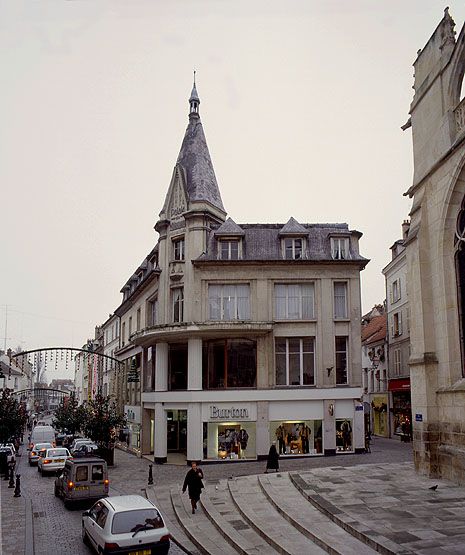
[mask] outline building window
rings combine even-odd
[[[297,260],[303,258],[303,238],[287,238],[283,240],[284,252],[284,258],[288,260]]]
[[[185,260],[185,243],[184,238],[180,238],[180,239],[173,240],[173,256],[174,260],[178,261],[182,261]]]
[[[347,336],[335,336],[335,352],[336,374],[336,384],[339,385],[348,384],[347,367]]]
[[[338,260],[344,260],[350,258],[349,249],[349,238],[331,238],[331,254],[333,259]]]
[[[148,324],[149,326],[153,326],[157,324],[157,322],[158,302],[156,298],[148,302]]]
[[[245,388],[252,388],[256,387],[256,341],[245,339],[222,339],[220,340],[211,340],[203,342],[203,389]]]
[[[250,289],[248,284],[230,284],[212,285],[210,284],[208,288],[209,306],[209,320],[250,320]]]
[[[127,323],[123,322],[122,327],[122,345],[124,348],[126,337],[126,324]]]
[[[218,254],[220,259],[225,260],[239,260],[239,240],[220,240],[219,245]]]
[[[186,390],[188,383],[187,373],[188,371],[188,343],[181,343],[179,344],[170,344],[168,354],[168,371],[169,375],[168,378],[169,390]]]
[[[141,309],[140,306],[137,310],[136,317],[136,331],[140,331],[141,327]]]
[[[395,312],[393,316],[393,330],[392,328],[393,336],[396,337],[402,335],[402,323],[401,312]]]
[[[306,284],[275,284],[276,315],[276,319],[292,319],[297,320],[314,318],[314,283]]]
[[[394,303],[401,299],[401,284],[400,279],[397,280],[395,280],[392,284],[392,302]]]
[[[129,317],[128,324],[128,340],[130,339],[132,332],[132,317]]]
[[[347,282],[334,282],[334,319],[347,319]]]
[[[396,376],[400,376],[401,374],[402,361],[401,354],[401,349],[396,349],[393,351],[394,357],[394,373]]]
[[[284,385],[288,386],[303,385],[315,385],[314,375],[315,363],[314,340],[313,336],[303,338],[275,338],[275,345],[276,371],[276,385]]]
[[[172,290],[172,295],[173,317],[173,322],[183,322],[183,309],[184,301],[183,288],[177,288]]]

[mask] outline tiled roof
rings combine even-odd
[[[361,335],[361,339],[363,344],[369,344],[379,342],[385,340],[387,335],[387,314],[382,315],[373,317],[370,322],[362,326]]]
[[[282,256],[280,232],[284,226],[283,224],[239,224],[244,233],[243,239],[242,260],[283,260]],[[347,224],[301,224],[308,242],[308,260],[332,260],[330,236],[338,235],[359,234],[355,231],[349,231]],[[215,233],[211,233],[206,253],[202,254],[197,260],[201,261],[212,260],[217,260],[217,242]],[[368,260],[350,249],[351,260],[368,262]]]

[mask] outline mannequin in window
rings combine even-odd
[[[278,442],[279,454],[284,454],[286,450],[284,435],[284,430],[283,428],[280,424],[276,430],[275,434]]]
[[[352,446],[352,430],[350,422],[346,419],[347,420],[344,420],[341,426],[342,437],[343,441],[343,450],[351,450]]]

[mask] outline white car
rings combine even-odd
[[[39,443],[33,444],[31,448],[28,453],[28,458],[29,464],[31,467],[34,463],[38,463],[40,456],[41,451],[42,451],[53,448],[53,447],[52,443],[46,442],[44,443]]]
[[[82,514],[82,535],[83,541],[99,553],[146,555],[157,554],[164,555],[168,553],[170,546],[170,534],[157,507],[144,497],[137,495],[124,495],[101,499],[93,505],[91,509]]]
[[[70,451],[72,452],[79,449],[82,445],[87,444],[91,444],[95,443],[91,439],[87,438],[78,438],[74,439],[70,447]]]
[[[5,453],[7,457],[7,461],[8,465],[10,465],[14,466],[16,463],[15,452],[14,447],[11,447],[11,444],[3,444],[5,445],[0,445],[0,451],[1,453]]]
[[[59,471],[63,470],[66,460],[72,458],[70,453],[67,448],[58,447],[60,448],[52,448],[45,451],[41,451],[40,457],[38,461],[38,472],[39,470],[43,476],[46,473],[53,472],[55,473]]]

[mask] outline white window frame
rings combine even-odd
[[[241,259],[241,241],[237,239],[228,239],[222,238],[224,239],[218,239],[218,259],[225,260],[237,260]],[[223,246],[227,246],[227,252],[225,257],[223,251]],[[233,246],[236,247],[237,251],[233,253]],[[233,254],[237,254],[237,256],[232,256]]]
[[[315,375],[316,371],[315,366],[315,337],[311,336],[306,337],[275,337],[275,382],[278,387],[283,386],[297,387],[304,386],[311,386],[315,385]],[[290,366],[289,360],[290,356],[289,345],[290,340],[300,340],[299,361],[300,368],[299,379],[299,384],[290,384],[289,378]],[[278,384],[276,379],[277,369],[276,358],[277,354],[276,349],[276,341],[286,341],[286,351],[285,355],[286,365],[286,384]],[[304,354],[309,354],[313,356],[313,383],[309,384],[303,384],[304,364]],[[303,351],[303,342],[311,340],[311,346],[312,350],[308,351]]]
[[[173,288],[171,292],[172,296],[172,321],[176,323],[184,321],[184,291],[183,287],[176,287],[178,288]]]
[[[147,314],[149,321],[148,320],[148,325],[153,326],[157,324],[158,316],[158,300],[156,296],[148,301],[148,314]]]
[[[335,320],[348,320],[348,285],[347,281],[334,281],[333,284],[333,311]],[[337,294],[336,288],[342,286],[343,286],[344,296]],[[341,305],[343,310],[341,312]]]
[[[275,283],[274,289],[275,303],[275,316],[276,320],[311,320],[315,319],[315,286],[314,282],[308,282],[304,283]],[[297,303],[298,314],[292,312],[291,304],[293,301]],[[308,305],[308,314],[305,313]],[[305,304],[305,299],[309,300]]]
[[[400,279],[398,279],[393,281],[392,286],[392,302],[394,303],[400,300],[401,298],[401,283]]]
[[[305,237],[286,237],[282,239],[282,252],[284,260],[300,260],[305,258],[306,246]],[[290,248],[291,257],[287,257],[288,248]],[[298,242],[300,242],[300,247],[298,246]],[[300,256],[297,255],[300,251]]]
[[[401,375],[402,361],[402,355],[401,350],[399,347],[398,349],[394,349],[393,353],[394,355],[394,375],[399,376]]]
[[[402,315],[401,311],[400,311],[393,313],[392,330],[393,337],[397,337],[402,335]]]
[[[350,243],[348,237],[331,237],[331,255],[334,260],[346,260],[350,259]]]
[[[219,284],[213,283],[208,285],[208,314],[209,320],[218,321],[231,321],[238,320],[242,321],[251,319],[250,302],[250,286],[248,283],[230,284]]]
[[[185,241],[184,237],[179,237],[172,240],[173,250],[173,260],[178,261],[184,261],[185,259]]]

